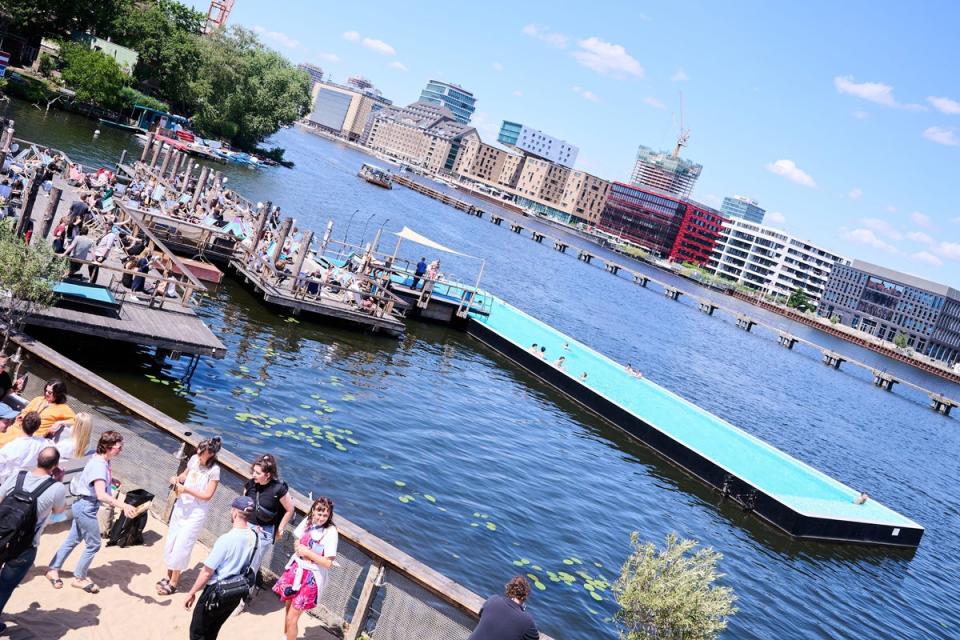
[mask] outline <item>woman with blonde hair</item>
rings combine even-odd
[[[60,453],[60,460],[63,461],[85,457],[93,452],[90,443],[92,428],[92,417],[87,412],[80,412],[75,415],[73,427],[65,426],[53,437],[54,444]]]

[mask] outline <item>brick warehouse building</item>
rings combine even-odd
[[[672,195],[649,188],[643,188],[616,181],[611,187],[609,196],[598,226],[609,233],[619,235],[647,249],[661,257],[676,261],[703,264],[709,259],[720,233],[724,219],[721,213],[711,208],[686,198]]]

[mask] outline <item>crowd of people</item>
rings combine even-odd
[[[16,414],[4,420],[0,456],[0,613],[14,590],[34,564],[41,535],[51,515],[67,510],[63,466],[68,459],[85,460],[83,469],[69,481],[71,524],[66,538],[50,561],[45,576],[53,589],[65,588],[60,572],[78,546],[82,549],[73,570],[70,586],[96,595],[101,589],[89,574],[105,533],[98,516],[103,507],[112,507],[131,520],[139,515],[137,507],[124,501],[118,490],[122,482],[113,474],[113,461],[124,452],[124,436],[116,430],[103,431],[91,448],[93,420],[89,414],[70,409],[65,382],[51,378],[43,387],[43,393],[17,409],[22,380],[14,382],[5,370],[6,361],[0,358],[0,385],[6,385],[0,404]],[[227,617],[244,610],[245,602],[256,593],[256,576],[263,560],[286,529],[296,510],[287,484],[280,479],[278,461],[268,453],[251,462],[251,476],[231,505],[231,529],[215,541],[182,604],[193,611],[190,628],[190,640],[214,640]],[[205,526],[212,499],[220,483],[221,472],[217,457],[223,443],[218,436],[201,441],[181,472],[169,479],[176,497],[164,542],[164,569],[155,586],[158,596],[171,596],[181,589],[181,574],[189,568],[192,550]],[[285,606],[283,638],[295,640],[301,614],[318,606],[336,555],[338,542],[333,500],[320,496],[294,530],[295,548],[273,590]],[[244,587],[230,592],[222,586],[241,576]],[[13,538],[24,540],[20,546],[3,544]],[[22,510],[31,516],[15,520]]]

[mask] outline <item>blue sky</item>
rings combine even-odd
[[[413,102],[429,78],[455,82],[474,92],[478,101],[473,123],[486,141],[493,142],[503,118],[522,122],[579,146],[578,167],[608,179],[625,180],[629,175],[638,143],[669,150],[676,140],[681,92],[690,142],[683,154],[705,166],[693,198],[716,207],[725,195],[742,194],[757,199],[768,212],[766,222],[852,258],[860,258],[960,288],[960,206],[956,192],[960,179],[960,79],[954,66],[959,53],[952,30],[960,17],[960,6],[954,3],[836,2],[781,3],[756,1],[667,3],[609,2],[362,3],[351,6],[293,0],[237,0],[229,21],[258,31],[263,41],[295,62],[312,62],[323,67],[336,82],[361,73],[398,105]],[[205,11],[206,1],[187,2]]]

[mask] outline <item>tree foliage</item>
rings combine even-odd
[[[714,584],[723,575],[717,572],[717,564],[723,555],[710,548],[702,548],[693,553],[698,541],[678,538],[673,532],[666,539],[666,546],[659,552],[653,543],[640,543],[638,532],[631,535],[632,553],[623,566],[620,577],[613,588],[620,608],[616,618],[621,625],[621,638],[628,640],[710,640],[717,637],[727,626],[728,618],[736,612],[733,590]]]
[[[240,148],[251,149],[280,127],[292,123],[310,106],[310,83],[306,73],[298,70],[278,53],[264,47],[253,32],[239,27],[234,27],[229,30],[213,34],[201,40],[201,72],[194,77],[193,88],[199,98],[193,124],[205,135],[224,137]]]
[[[73,32],[102,31],[124,6],[130,4],[130,0],[4,0],[0,5],[0,15],[8,18],[10,26],[20,35],[31,41],[43,37],[69,37]]]
[[[136,104],[161,111],[169,111],[169,105],[151,96],[149,96],[132,87],[126,86],[121,89],[119,96],[121,106],[125,109],[132,109]]]
[[[908,336],[901,332],[894,337],[893,342],[898,348],[903,349],[908,346]]]
[[[796,309],[801,312],[806,312],[815,308],[814,304],[810,300],[805,292],[800,289],[796,289],[789,297],[786,303],[788,307]]]
[[[164,97],[178,111],[191,111],[195,105],[196,97],[192,92],[189,80],[200,71],[200,47],[198,37],[202,32],[206,15],[171,0],[160,0],[155,2],[129,2],[117,15],[109,28],[114,41],[138,51],[138,61],[134,73],[135,78],[144,86]]]
[[[0,320],[2,324],[3,336],[0,353],[5,352],[11,333],[21,330],[28,315],[51,305],[55,299],[54,287],[61,279],[67,267],[65,260],[55,255],[51,247],[45,243],[28,246],[15,234],[11,224],[0,224],[0,297]]]
[[[76,92],[76,97],[79,101],[93,103],[109,108],[121,107],[121,92],[127,80],[126,76],[113,58],[99,51],[92,50],[82,43],[62,43],[60,49],[61,76],[65,84]]]

